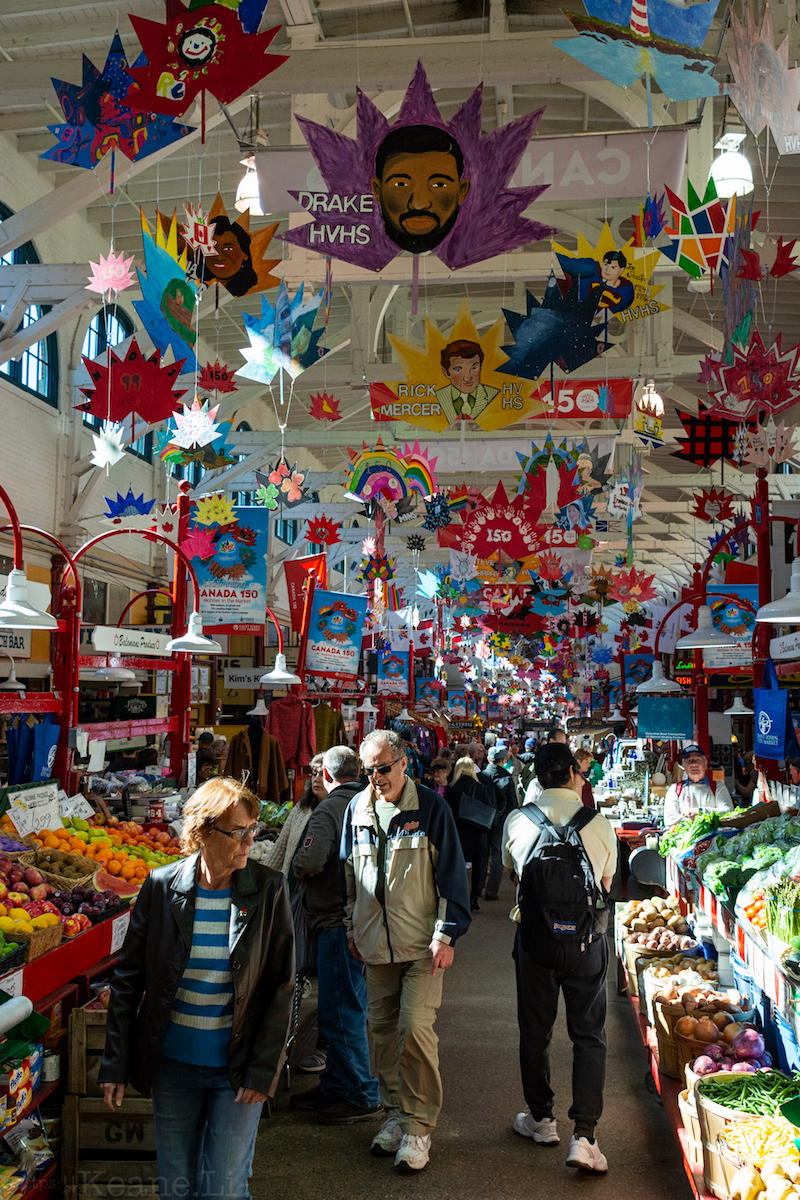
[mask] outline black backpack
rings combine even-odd
[[[536,804],[530,803],[520,809],[539,829],[539,835],[522,869],[518,893],[522,947],[537,965],[558,971],[570,971],[576,968],[583,953],[598,936],[602,918],[597,918],[600,896],[591,863],[579,833],[597,814],[593,808],[583,807],[563,826],[554,825]]]

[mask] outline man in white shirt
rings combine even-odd
[[[686,818],[693,818],[702,812],[717,811],[731,811],[734,807],[733,800],[725,784],[711,779],[708,773],[708,759],[702,747],[695,743],[690,743],[683,748],[681,764],[686,776],[680,783],[670,785],[665,797],[664,823],[667,828]]]
[[[559,971],[540,965],[523,945],[521,931],[518,926],[514,952],[517,985],[521,1075],[527,1107],[514,1121],[514,1131],[538,1143],[552,1145],[560,1142],[553,1113],[554,1095],[550,1084],[549,1047],[558,1009],[559,990],[563,993],[569,1035],[573,1045],[573,1101],[568,1115],[575,1124],[566,1165],[593,1173],[607,1172],[607,1161],[595,1142],[595,1127],[602,1113],[606,1055],[605,1021],[608,948],[605,936],[599,933],[581,954],[578,969]],[[535,802],[553,825],[564,826],[583,810],[580,794],[584,783],[568,746],[551,741],[536,753],[535,770],[543,790]],[[616,869],[617,845],[613,827],[598,813],[579,832],[597,884],[608,892]],[[510,869],[513,882],[518,883],[541,831],[522,809],[510,813],[503,832],[503,863]],[[510,917],[519,924],[521,919],[519,907],[515,907]]]

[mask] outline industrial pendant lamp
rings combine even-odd
[[[238,185],[234,204],[237,211],[243,213],[249,210],[250,215],[254,217],[261,217],[265,215],[262,208],[257,174],[254,156],[239,161],[246,167],[245,173]]]
[[[727,131],[715,145],[715,149],[719,149],[723,152],[712,163],[709,177],[713,180],[719,197],[724,198],[747,195],[754,190],[752,169],[747,159],[738,149],[746,138],[745,132]]]
[[[294,685],[303,683],[301,678],[287,668],[286,659],[285,654],[279,651],[276,655],[275,665],[272,670],[261,677],[259,681],[262,686],[287,685]]]
[[[267,716],[269,711],[265,704],[263,695],[259,695],[257,702],[254,708],[248,711],[246,715],[249,716],[263,717]]]
[[[377,715],[380,710],[371,703],[371,698],[367,694],[361,704],[356,710],[359,713],[366,715]]]
[[[746,706],[743,701],[739,693],[735,694],[733,703],[730,708],[724,711],[724,715],[737,716],[754,714],[754,710]]]
[[[782,599],[773,601],[759,608],[756,614],[756,622],[778,625],[800,625],[800,558],[795,558],[792,565],[789,591]]]
[[[663,665],[659,660],[653,663],[651,677],[638,685],[635,690],[637,694],[660,694],[677,693],[682,694],[682,689],[680,685],[664,676]]]
[[[606,718],[609,723],[618,723],[622,722],[626,719],[620,711],[618,707],[615,707],[614,711]]]
[[[687,650],[728,647],[738,644],[735,639],[714,628],[711,610],[708,605],[701,605],[698,610],[698,620],[696,630],[685,635],[675,643],[676,650]]]
[[[224,650],[219,643],[203,635],[201,618],[199,612],[193,611],[190,615],[186,633],[169,641],[165,648],[166,653],[182,652],[204,654],[221,654]]]
[[[51,615],[35,608],[28,602],[28,581],[24,571],[13,567],[8,576],[4,598],[0,603],[0,629],[24,629],[57,630],[58,621]]]
[[[413,719],[408,711],[406,706],[404,705],[398,715],[398,720],[411,721]]]
[[[93,679],[100,682],[118,682],[136,683],[137,679],[134,671],[120,666],[107,666],[96,670],[93,675]]]
[[[10,654],[6,653],[6,657],[8,657],[10,662],[10,668],[8,676],[0,684],[0,691],[15,691],[23,693],[27,690],[24,682],[18,680],[16,676],[14,659]]]

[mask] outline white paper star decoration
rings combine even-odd
[[[124,456],[123,423],[105,422],[97,434],[92,434],[94,445],[94,450],[91,456],[91,460],[94,465],[100,467],[108,467],[119,461]]]
[[[171,440],[175,444],[183,448],[188,449],[193,446],[203,446],[212,442],[217,435],[218,427],[214,422],[219,405],[215,405],[213,409],[209,409],[209,401],[205,400],[202,404],[196,397],[190,408],[185,407],[182,414],[173,413],[177,429]]]
[[[100,263],[89,262],[93,272],[85,289],[105,297],[111,291],[118,293],[132,285],[133,281],[133,274],[130,269],[134,259],[133,254],[126,259],[122,251],[116,256],[112,247],[107,257],[100,256]]]

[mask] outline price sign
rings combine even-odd
[[[111,944],[109,954],[112,955],[118,952],[121,948],[124,942],[130,922],[130,910],[113,920],[112,929]]]
[[[10,997],[23,996],[23,968],[19,969],[3,977],[0,981],[0,989]]]
[[[76,794],[70,798],[71,812],[71,816],[81,818],[88,819],[96,815],[96,811],[86,798],[81,794]]]
[[[9,804],[9,815],[20,836],[25,836],[43,829],[54,829],[61,825],[57,783],[46,783],[40,787],[19,791],[10,790],[8,794]]]

